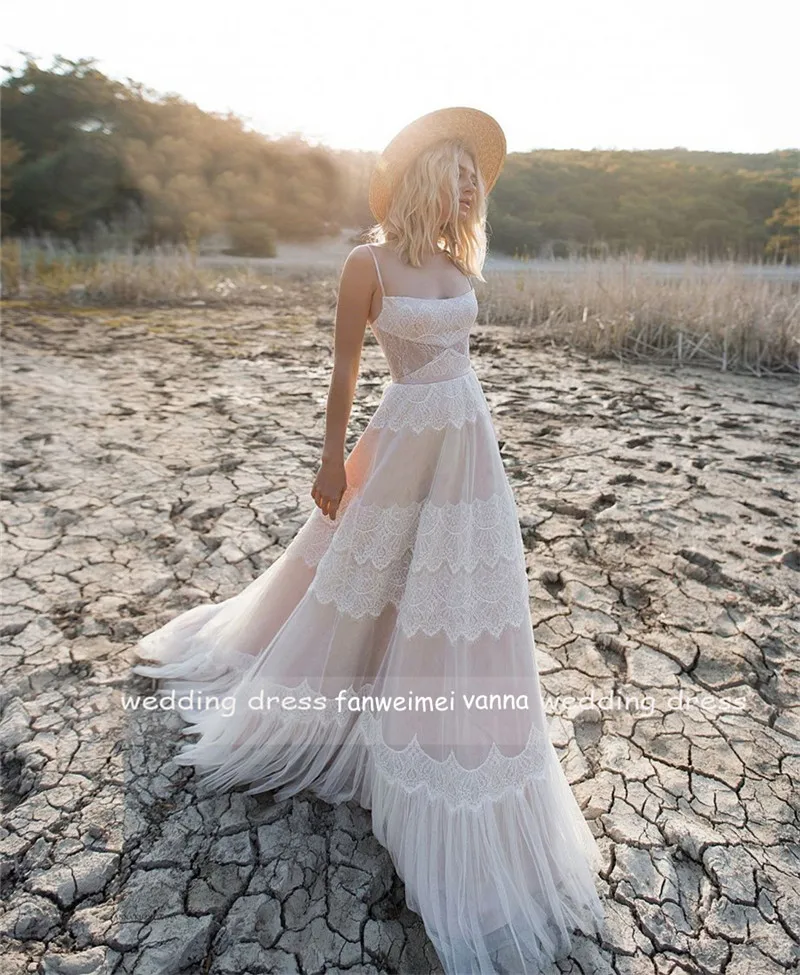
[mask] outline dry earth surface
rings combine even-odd
[[[172,762],[182,721],[174,712],[124,712],[120,694],[150,691],[153,682],[130,674],[135,640],[187,607],[237,592],[277,558],[314,507],[309,491],[317,469],[332,351],[331,320],[287,295],[267,306],[51,311],[9,305],[4,316],[3,656],[3,884],[1,972],[253,975],[260,973],[433,973],[441,970],[418,917],[407,909],[389,857],[371,836],[369,813],[352,804],[333,808],[308,796],[277,803],[267,795],[207,795],[190,770]],[[797,966],[800,955],[798,624],[797,382],[596,361],[555,348],[530,349],[513,330],[480,325],[473,332],[473,361],[486,393],[518,506],[527,555],[538,662],[546,695],[613,694],[612,706],[551,711],[551,733],[569,780],[605,856],[598,887],[607,907],[607,934],[599,940],[577,937],[574,952],[548,973],[776,975]],[[347,444],[351,448],[377,404],[388,375],[380,351],[368,332]]]

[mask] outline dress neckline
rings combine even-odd
[[[435,298],[401,295],[383,295],[381,310],[379,314],[371,324],[372,328],[379,322],[383,315],[386,308],[385,301],[390,300],[397,299],[423,301],[450,301],[463,298],[474,293],[474,288],[470,287],[470,289],[461,294],[454,296],[449,296],[442,298]]]
[[[474,289],[470,288],[464,293],[454,296],[447,296],[442,298],[432,297],[426,297],[402,295],[383,295],[383,300],[395,298],[402,298],[408,300],[446,301],[462,297],[469,293]]]

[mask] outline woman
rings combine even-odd
[[[497,121],[475,109],[451,108],[428,114],[405,127],[382,153],[370,185],[370,205],[377,222],[368,244],[353,248],[342,271],[335,328],[335,359],[328,400],[322,462],[311,491],[317,506],[280,558],[240,593],[220,603],[195,606],[139,642],[140,655],[160,662],[134,671],[162,678],[163,689],[207,696],[180,711],[199,738],[175,759],[195,766],[218,791],[244,784],[249,792],[274,791],[280,799],[308,789],[332,803],[355,799],[372,812],[374,834],[391,853],[411,908],[420,914],[448,975],[533,972],[569,949],[571,930],[598,931],[603,912],[592,880],[600,855],[549,741],[535,660],[524,553],[514,497],[503,467],[487,402],[469,357],[469,335],[478,311],[469,277],[484,278],[486,199],[504,162],[506,142]],[[392,379],[356,447],[344,458],[345,437],[368,320],[387,360]],[[224,713],[212,702],[214,693],[228,696]]]

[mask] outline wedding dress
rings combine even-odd
[[[405,887],[408,905],[420,915],[448,975],[532,972],[570,950],[570,931],[600,932],[604,914],[592,879],[601,857],[549,739],[535,659],[525,558],[514,496],[502,463],[488,405],[469,357],[469,335],[477,316],[477,298],[471,290],[443,299],[383,294],[381,312],[371,327],[388,363],[391,380],[360,439],[345,460],[347,486],[334,522],[315,508],[281,556],[239,593],[219,603],[197,605],[140,640],[136,653],[157,664],[134,666],[135,673],[160,678],[159,693],[180,695],[184,734],[199,736],[174,758],[179,764],[192,765],[215,792],[242,785],[249,794],[269,790],[282,799],[306,789],[332,803],[354,799],[371,812],[373,832],[389,852]]]

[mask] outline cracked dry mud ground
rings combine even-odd
[[[330,321],[304,325],[268,309],[167,309],[83,315],[8,308],[5,315],[3,650],[6,665],[2,696],[4,905],[0,972],[87,973],[433,973],[441,970],[418,917],[407,910],[388,855],[370,835],[369,814],[352,804],[333,808],[307,797],[276,803],[269,796],[207,795],[188,769],[172,763],[182,722],[174,712],[122,712],[121,692],[149,692],[152,681],[129,674],[135,640],[192,604],[232,596],[275,559],[314,507],[309,492],[319,459],[332,345]],[[605,856],[598,887],[607,907],[608,931],[602,943],[577,937],[574,954],[551,973],[771,975],[797,966],[800,953],[798,790],[800,767],[798,668],[797,382],[596,361],[561,351],[524,348],[511,330],[475,326],[472,358],[487,395],[519,510],[527,552],[538,661],[545,695],[628,694],[628,705],[551,713],[551,733],[573,788]],[[379,350],[368,332],[347,442],[352,448],[389,379]]]

